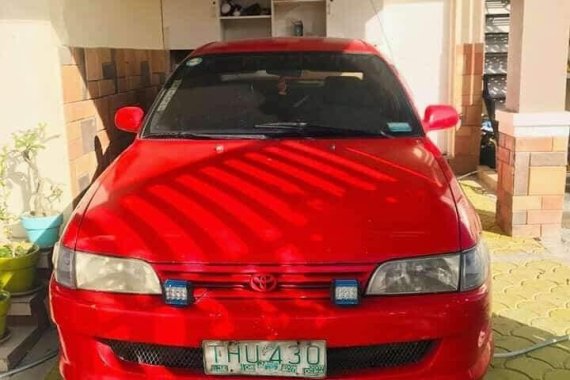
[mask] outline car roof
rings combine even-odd
[[[214,42],[203,46],[195,50],[191,56],[234,53],[261,52],[305,52],[309,51],[322,52],[334,52],[376,54],[380,54],[373,46],[361,40],[351,39],[302,37],[292,38],[276,38],[254,39],[243,40],[224,42]]]

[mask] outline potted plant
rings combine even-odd
[[[60,198],[62,194],[61,188],[40,174],[37,162],[38,153],[45,148],[45,142],[49,140],[45,134],[45,124],[41,124],[35,128],[19,132],[13,134],[14,142],[13,148],[7,151],[8,156],[16,162],[20,160],[26,165],[27,169],[23,177],[30,195],[30,211],[21,215],[21,223],[27,234],[29,241],[41,248],[52,248],[58,239],[60,227],[63,221],[62,214],[54,210],[53,206]]]
[[[16,218],[8,211],[8,199],[10,192],[7,181],[7,174],[8,148],[4,147],[0,152],[0,221],[1,225],[0,232],[0,288],[4,291],[15,293],[26,292],[33,288],[35,283],[36,265],[39,258],[39,247],[31,243],[14,241],[11,235],[10,225]],[[0,290],[0,334],[4,330],[3,317],[9,304],[9,293],[7,298]]]
[[[0,246],[0,287],[5,291],[12,293],[24,293],[34,288],[36,275],[36,268],[39,257],[39,246],[26,242],[6,242]],[[0,300],[0,319],[2,309]]]

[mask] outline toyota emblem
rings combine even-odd
[[[277,288],[277,280],[274,275],[268,274],[253,274],[250,279],[250,286],[252,290],[259,292],[271,292]]]

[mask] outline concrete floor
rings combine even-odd
[[[58,347],[58,338],[55,328],[51,328],[44,333],[39,341],[22,361],[19,366],[22,366],[40,359],[44,357]],[[12,376],[8,379],[17,380],[45,379],[48,374],[56,364],[58,358],[52,358],[52,359],[38,366]]]

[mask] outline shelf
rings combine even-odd
[[[245,20],[250,19],[248,20],[255,19],[271,19],[271,15],[255,15],[253,16],[220,16],[220,20]]]
[[[327,1],[325,0],[274,0],[273,2],[275,5],[280,4],[289,4],[300,3],[298,4],[305,3],[324,3]]]

